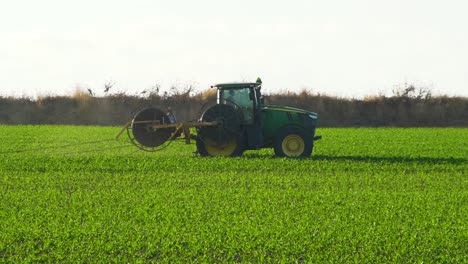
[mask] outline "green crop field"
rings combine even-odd
[[[163,151],[156,153],[136,152],[125,138],[117,142],[111,140],[120,129],[115,127],[47,126],[0,126],[0,262],[118,262],[223,262],[394,263],[468,263],[468,129],[400,129],[392,128],[318,129],[323,139],[317,142],[311,159],[292,159],[274,158],[272,150],[248,151],[240,158],[203,158],[194,156],[195,146],[176,141]]]

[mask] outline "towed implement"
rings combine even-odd
[[[190,143],[190,128],[196,128],[197,135],[195,135],[197,151],[201,156],[241,156],[245,150],[254,150],[264,148],[273,148],[276,155],[282,157],[306,157],[311,155],[314,145],[314,141],[322,137],[314,135],[318,118],[316,113],[296,108],[283,106],[265,105],[261,90],[262,83],[259,77],[255,83],[224,83],[211,86],[217,89],[217,103],[204,111],[197,122],[181,122],[171,123],[169,117],[160,109],[153,107],[147,108],[137,113],[133,119],[124,126],[117,136],[118,139],[122,133],[126,131],[131,142],[140,149],[146,151],[157,151],[167,147],[174,138],[183,133],[185,137],[186,143]]]

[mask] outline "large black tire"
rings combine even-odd
[[[202,126],[197,129],[197,151],[202,156],[224,156],[226,157],[241,156],[245,149],[244,136],[244,132],[242,122],[242,115],[239,109],[235,105],[225,104],[218,104],[209,108],[202,114],[201,121],[204,122],[211,122],[216,121],[221,123],[217,126]]]
[[[276,156],[281,157],[297,158],[300,157],[308,157],[311,155],[313,147],[313,137],[309,135],[302,129],[298,127],[286,127],[281,129],[276,138],[275,142],[274,151]]]
[[[239,138],[233,137],[228,140],[230,141],[219,143],[208,138],[204,140],[197,136],[196,143],[198,153],[202,156],[217,157],[234,157],[241,156],[245,150],[245,146],[243,142],[243,137],[237,137]]]

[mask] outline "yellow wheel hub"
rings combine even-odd
[[[282,142],[282,149],[285,155],[289,157],[296,157],[301,155],[304,151],[305,147],[305,143],[303,139],[298,135],[292,134],[285,137]]]
[[[230,156],[233,154],[237,147],[237,141],[233,138],[227,142],[219,144],[215,141],[210,139],[206,139],[204,143],[205,144],[205,148],[209,155],[212,156],[221,156],[225,157]]]

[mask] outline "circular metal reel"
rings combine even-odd
[[[156,125],[165,125],[170,124],[169,119],[165,113],[159,109],[152,107],[141,110],[141,111],[136,114],[132,121],[131,126],[127,128],[127,133],[132,144],[144,151],[152,152],[160,150],[166,147],[170,142],[168,141],[175,130],[175,127],[163,128],[155,128]]]
[[[198,136],[197,147],[200,154],[204,156],[239,156],[243,151],[243,139],[244,129],[242,123],[242,115],[238,107],[234,104],[218,104],[211,107],[204,112],[201,118],[201,122],[211,122],[215,121],[220,123],[216,126],[202,126],[197,129]]]
[[[206,110],[203,114],[201,118],[201,122],[211,122],[216,121],[220,123],[219,125],[215,126],[203,126],[198,129],[198,133],[202,138],[209,139],[215,141],[227,142],[229,138],[236,137],[243,134],[242,118],[241,113],[236,106],[232,105],[224,104],[217,104]]]

